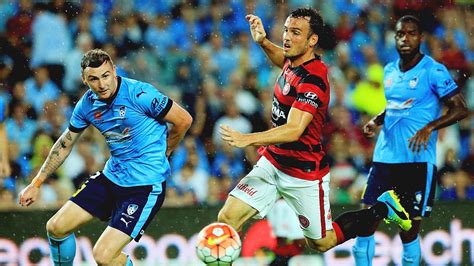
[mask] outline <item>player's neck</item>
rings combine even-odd
[[[415,66],[420,62],[423,57],[423,53],[422,55],[419,51],[413,55],[401,56],[400,59],[399,67],[402,72],[405,72],[409,70]]]
[[[293,67],[297,67],[306,62],[314,59],[315,57],[315,55],[312,51],[311,53],[307,53],[300,56],[299,57],[289,58],[290,62],[290,67],[295,68]]]

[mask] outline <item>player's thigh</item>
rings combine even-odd
[[[113,194],[115,206],[112,211],[111,218],[108,225],[122,232],[138,242],[148,226],[161,208],[165,198],[166,190],[166,182],[162,183],[149,185],[128,187],[122,187],[115,184],[113,186]]]
[[[299,220],[300,226],[305,237],[312,239],[321,239],[326,237],[326,233],[328,230],[332,230],[332,218],[329,200],[329,189],[330,175],[329,173],[320,180],[311,181],[299,179],[290,176],[280,172],[279,176],[278,189],[285,200],[295,212]]]
[[[393,169],[394,168],[392,164],[378,163],[374,162],[371,167],[368,176],[367,184],[362,194],[362,203],[367,206],[371,206],[375,204],[379,196],[383,193],[388,190],[395,189],[395,185],[394,183],[398,177],[396,175]]]
[[[70,200],[92,215],[106,222],[110,217],[111,212],[115,205],[113,201],[114,198],[111,192],[114,190],[115,184],[108,179],[103,173],[99,172],[95,174],[90,176],[72,196]]]
[[[434,201],[436,185],[436,168],[433,164],[427,163],[408,163],[399,165],[397,171],[400,177],[397,181],[396,187],[397,187],[396,191],[400,198],[401,203],[409,214],[412,219],[423,217],[429,217],[431,213]]]
[[[93,253],[95,261],[100,264],[103,263],[108,263],[114,259],[115,257],[119,255],[122,250],[127,244],[131,242],[132,238],[125,233],[115,228],[108,226],[102,234],[96,243],[93,249]]]
[[[253,168],[236,186],[230,193],[230,196],[219,214],[218,219],[224,222],[231,223],[231,225],[238,228],[251,217],[262,218],[270,211],[276,201],[280,196],[276,186],[275,175],[276,168],[264,157],[262,157]]]
[[[47,230],[50,235],[60,238],[66,236],[81,226],[92,220],[94,218],[92,215],[72,201],[68,201],[47,221]]]
[[[231,195],[230,194],[224,205],[220,211],[218,215],[218,222],[222,222],[228,224],[234,228],[238,231],[240,231],[243,224],[252,217],[256,215],[258,211],[245,202]]]

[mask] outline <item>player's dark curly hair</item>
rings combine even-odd
[[[423,31],[423,27],[421,21],[416,17],[412,15],[406,15],[397,20],[397,24],[400,23],[412,23],[416,25],[419,33],[422,33]]]
[[[312,32],[311,34],[313,33],[319,36],[322,33],[323,29],[323,25],[324,23],[322,18],[319,13],[315,10],[311,8],[299,8],[291,12],[289,16],[295,18],[302,18],[307,17],[311,18],[309,20],[310,28]]]
[[[113,66],[113,62],[108,53],[100,49],[93,49],[85,53],[81,61],[81,67],[83,72],[85,68],[90,67],[96,68],[97,67],[101,66],[104,62],[109,61]]]

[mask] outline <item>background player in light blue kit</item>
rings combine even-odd
[[[384,84],[387,103],[385,111],[372,119],[364,127],[364,133],[369,137],[373,137],[378,126],[383,126],[377,141],[374,153],[373,164],[369,174],[367,186],[361,202],[367,205],[373,205],[378,197],[386,190],[394,189],[399,196],[402,204],[409,213],[412,220],[412,228],[408,231],[400,231],[400,236],[403,243],[402,265],[420,265],[421,253],[418,234],[420,229],[421,217],[428,217],[432,209],[436,181],[435,174],[437,130],[453,124],[466,117],[468,113],[465,101],[456,84],[450,76],[445,66],[437,62],[432,58],[420,52],[420,46],[423,36],[420,22],[415,16],[404,16],[397,21],[395,40],[400,59],[385,66],[384,75]],[[376,226],[369,229],[365,237],[358,237],[353,251],[357,265],[371,265],[375,250],[374,235]],[[440,116],[443,104],[447,108],[447,112]]]
[[[117,76],[116,68],[108,54],[101,50],[97,49],[86,52],[81,61],[83,83],[90,88],[77,103],[71,118],[69,127],[55,143],[41,169],[31,183],[20,194],[20,205],[28,206],[37,200],[40,187],[47,177],[59,167],[70,153],[73,146],[83,131],[91,124],[103,134],[109,147],[111,155],[103,171],[91,176],[51,219],[47,223],[46,227],[48,234],[52,259],[55,265],[72,265],[76,250],[73,232],[95,217],[109,221],[109,225],[102,234],[93,249],[94,260],[100,265],[132,265],[130,258],[120,251],[133,239],[138,241],[146,228],[160,208],[164,199],[166,187],[165,179],[170,175],[170,167],[167,158],[176,147],[191,124],[192,118],[185,110],[151,85],[146,83]],[[167,128],[167,122],[172,124],[171,130]]]

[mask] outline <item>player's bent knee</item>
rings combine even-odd
[[[245,217],[234,212],[229,211],[224,208],[221,210],[218,215],[218,222],[225,223],[229,225],[235,229],[236,231],[240,231],[242,226],[243,225],[245,221]]]
[[[317,239],[306,238],[306,242],[309,248],[310,248],[319,252],[323,253],[327,251],[333,247],[337,245],[337,239],[334,239],[331,234],[328,234],[325,238]],[[327,231],[330,232],[332,231]]]
[[[310,246],[308,247],[316,251],[323,253],[327,251],[331,248],[330,246],[323,244],[325,243],[320,243],[316,242],[316,243],[312,241],[307,241],[307,245]]]
[[[60,238],[67,236],[69,232],[66,231],[59,220],[59,219],[58,219],[54,217],[50,218],[46,224],[46,229],[49,235],[53,237]]]
[[[233,227],[234,228],[236,228],[237,224],[235,217],[233,217],[227,210],[226,212],[224,208],[219,211],[218,216],[217,218],[218,222],[225,223]]]

